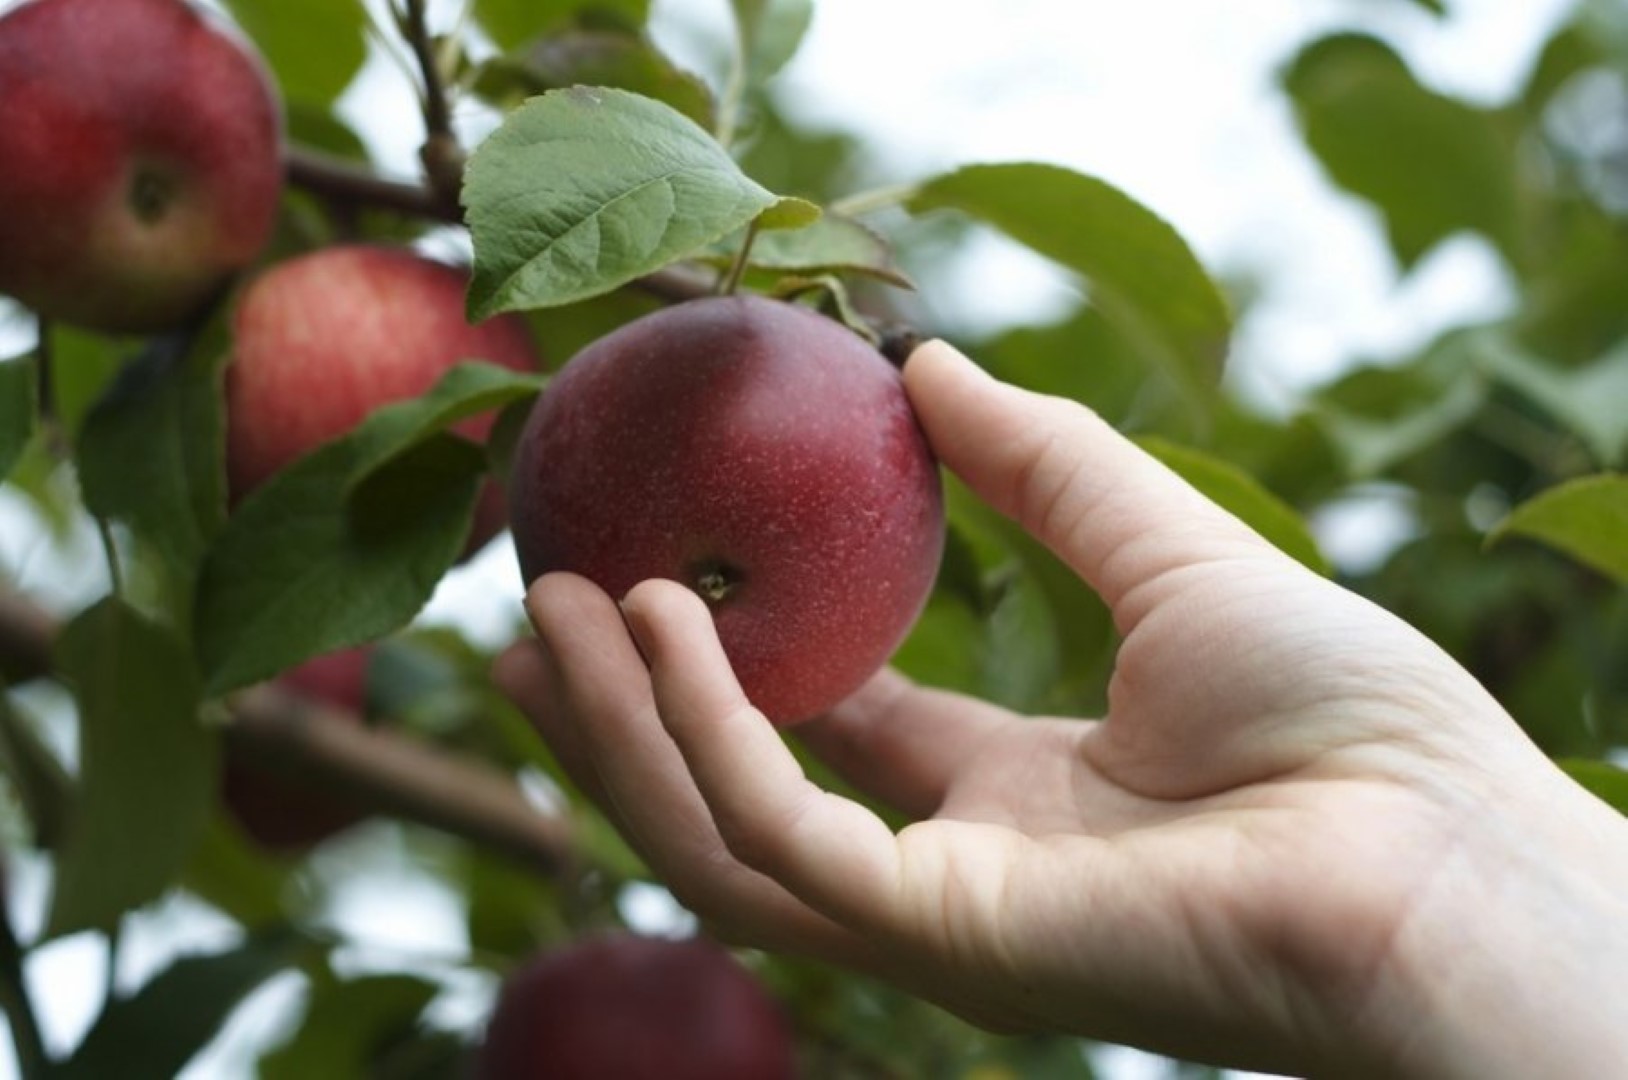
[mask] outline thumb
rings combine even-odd
[[[1204,496],[1085,407],[1065,399],[1030,392],[996,380],[948,344],[932,340],[915,349],[904,368],[905,387],[937,457],[990,505],[1018,521],[1068,564],[1115,610],[1133,589],[1183,565],[1241,558],[1283,557],[1260,536]]]

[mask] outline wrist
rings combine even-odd
[[[1559,1080],[1616,1075],[1628,1060],[1628,996],[1620,991],[1628,974],[1628,821],[1546,765],[1548,773],[1519,798],[1505,799],[1483,811],[1496,820],[1477,823],[1450,855],[1398,935],[1392,955],[1392,989],[1381,1026],[1394,1034],[1388,1054],[1400,1075],[1487,1078],[1541,1075]]]

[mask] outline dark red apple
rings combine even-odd
[[[229,485],[234,499],[240,499],[285,465],[324,442],[347,433],[379,406],[422,394],[460,360],[480,359],[522,371],[536,371],[539,361],[524,320],[511,314],[471,326],[464,315],[468,273],[402,248],[346,244],[322,249],[280,263],[248,284],[233,313],[233,358],[226,375]],[[495,485],[487,485],[476,511],[472,547],[491,539],[504,525],[504,498]],[[496,416],[488,414],[467,419],[453,429],[478,442],[486,437]]]
[[[363,810],[337,796],[329,789],[295,773],[265,768],[235,755],[226,758],[222,773],[221,794],[225,806],[245,832],[267,850],[297,854],[367,816]],[[280,676],[278,682],[285,688],[313,702],[333,707],[346,721],[363,722],[367,711],[367,677],[374,646],[367,645],[315,657]]]
[[[475,1074],[478,1080],[788,1080],[795,1076],[795,1047],[786,1017],[761,984],[722,948],[704,940],[673,941],[618,935],[586,940],[534,960],[514,972],[505,983],[478,1055]]]
[[[147,332],[175,326],[200,307],[230,273],[247,265],[261,252],[273,227],[283,180],[279,106],[260,60],[182,0],[32,0],[0,19],[0,289],[47,317],[110,331]]]
[[[684,582],[709,602],[724,647],[750,699],[779,725],[819,715],[851,693],[884,664],[916,619],[932,586],[943,544],[943,507],[937,468],[893,366],[860,336],[811,310],[759,297],[739,296],[691,301],[633,321],[583,350],[550,382],[521,434],[511,477],[510,518],[526,582],[558,569],[584,574],[617,598],[646,578]]]

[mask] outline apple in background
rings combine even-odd
[[[795,1045],[785,1016],[761,984],[722,948],[705,940],[674,941],[619,935],[588,939],[540,957],[516,970],[505,983],[476,1059],[475,1080],[790,1080],[795,1074]]]
[[[320,249],[277,264],[253,280],[242,292],[232,316],[233,356],[226,374],[228,476],[233,501],[241,499],[275,472],[321,444],[349,432],[377,407],[424,393],[457,362],[476,358],[530,373],[540,366],[525,321],[510,314],[471,326],[464,315],[468,273],[405,249],[370,245],[343,245]],[[504,495],[489,483],[480,496],[471,535],[471,551],[503,529]],[[453,430],[475,441],[485,440],[495,419],[495,413],[462,420]]]
[[[273,228],[283,181],[279,106],[264,67],[251,52],[181,0],[33,0],[0,17],[0,258],[0,289],[48,318],[115,332],[150,332],[178,325],[205,303],[229,275],[257,258]]]
[[[364,818],[367,813],[335,796],[331,787],[316,784],[293,772],[259,768],[236,753],[227,757],[222,771],[221,796],[228,811],[247,834],[268,850],[283,853],[299,853]],[[366,717],[368,669],[375,646],[366,645],[319,656],[288,671],[277,680],[282,686],[312,701],[341,710],[345,718],[361,724]]]
[[[799,722],[823,712],[851,693],[886,662],[918,616],[934,581],[943,543],[944,517],[938,470],[893,366],[858,335],[811,310],[759,297],[741,296],[694,300],[633,321],[584,349],[550,382],[520,436],[510,480],[510,516],[525,581],[558,569],[584,574],[618,599],[642,579],[667,578],[686,584],[709,602],[721,641],[750,700],[779,725]]]

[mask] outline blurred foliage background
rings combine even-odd
[[[1628,248],[1628,9],[1612,0],[1581,0],[1507,101],[1473,103],[1429,85],[1384,38],[1351,31],[1322,36],[1282,59],[1279,88],[1326,183],[1366,205],[1404,270],[1466,232],[1491,244],[1517,291],[1506,317],[1451,328],[1411,355],[1374,356],[1285,409],[1263,407],[1224,378],[1229,330],[1250,312],[1250,283],[1183,279],[1181,243],[1126,197],[1032,168],[932,180],[905,197],[853,200],[883,181],[860,139],[838,130],[803,131],[771,91],[752,97],[738,146],[743,170],[771,190],[864,212],[903,273],[923,279],[983,221],[1081,275],[1078,307],[1056,319],[958,342],[1002,378],[1086,402],[1293,554],[1416,624],[1484,681],[1544,749],[1605,798],[1628,810],[1628,573]],[[85,1075],[164,1075],[179,1070],[230,1021],[236,1040],[210,1064],[280,1076],[456,1077],[501,972],[535,951],[607,926],[685,930],[686,918],[558,772],[545,747],[485,680],[491,643],[452,628],[417,625],[383,642],[369,668],[369,713],[417,741],[495,765],[573,826],[578,862],[546,873],[426,826],[374,820],[292,856],[262,850],[226,815],[213,811],[158,901],[122,916],[121,931],[87,935],[114,956],[105,1008],[95,963],[41,968],[53,936],[15,895],[23,941],[0,960],[13,973],[32,963],[40,995],[77,998],[91,1030],[73,1058]],[[950,539],[938,589],[896,662],[912,676],[1031,711],[1090,715],[1101,710],[1115,641],[1103,607],[1047,553],[950,481]],[[651,43],[646,0],[472,0],[461,31],[437,42],[466,108],[490,120],[540,90],[582,82],[624,86],[709,118],[724,71],[684,72]],[[793,1014],[810,1077],[1084,1077],[1112,1072],[1112,1055],[1070,1040],[993,1038],[885,987],[820,967],[747,956]],[[366,143],[334,107],[373,49],[401,52],[391,28],[356,4],[319,0],[226,0],[224,7],[269,59],[285,99],[290,141],[345,166],[373,168]],[[51,327],[56,428],[0,415],[0,454],[25,521],[64,561],[94,559],[71,453],[95,404],[140,344]],[[35,680],[0,698],[0,762],[7,776],[6,836],[36,902],[81,791],[74,709],[60,690]],[[466,250],[462,232],[440,221],[297,184],[289,189],[271,259],[349,238],[417,241],[440,253]],[[659,302],[645,291],[628,290],[529,315],[550,363]],[[1403,523],[1403,540],[1358,563],[1331,564],[1309,523],[1376,506]],[[393,918],[424,920],[467,947],[391,951],[355,939],[346,927]],[[874,317],[933,331],[933,299],[855,279],[851,300]],[[162,609],[170,563],[136,531],[122,533],[130,596]],[[1127,224],[1120,249],[1067,222],[1085,204]],[[182,959],[140,943],[165,937],[190,942]],[[23,566],[5,566],[0,579],[36,587]],[[256,988],[259,1021],[233,1012]],[[1203,1076],[1208,1070],[1170,1063],[1170,1075]],[[20,382],[24,365],[6,364],[0,377]]]

